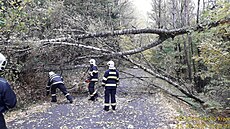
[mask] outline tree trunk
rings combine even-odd
[[[197,15],[196,23],[199,24],[199,20],[200,10],[200,0],[198,0],[197,7],[197,13],[196,17]]]
[[[191,53],[190,49],[191,51],[190,46],[192,46],[188,44],[191,44],[191,35],[189,34],[187,34],[188,47],[186,44],[186,40],[185,43],[185,45],[187,46],[184,46],[188,48],[185,50],[188,50],[186,55],[186,52],[185,54],[186,62],[188,70],[187,72],[188,74],[188,79],[191,83],[192,81],[192,76],[191,63],[190,61],[191,57]],[[190,22],[189,24],[190,19],[190,15],[188,10],[189,10],[188,4],[188,0],[185,0],[185,18],[186,16],[185,20],[186,19],[185,21],[187,26],[190,26]]]
[[[162,20],[161,15],[161,9],[162,11],[161,6],[161,0],[159,0],[158,7],[158,12],[159,10],[158,15],[158,19],[159,17],[157,25],[159,29],[162,28],[161,25],[161,18]]]
[[[203,11],[205,11],[205,7],[206,3],[205,5],[205,0],[203,0]]]
[[[176,6],[176,0],[172,0],[173,4],[172,2],[173,6],[172,12],[173,16],[173,29],[177,28],[176,27],[176,13],[177,9],[176,11],[177,4]]]
[[[189,61],[188,57],[189,59],[188,55],[188,50],[191,50],[187,48],[187,43],[185,38],[183,35],[183,37],[184,43],[183,41],[184,45],[184,62],[183,63],[187,65],[187,70],[185,72],[185,79],[186,81],[188,77],[190,81],[191,78],[191,66],[189,62]],[[188,39],[188,36],[187,37]]]

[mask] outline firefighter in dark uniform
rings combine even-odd
[[[60,75],[56,74],[52,71],[50,72],[49,73],[49,79],[48,83],[46,87],[47,93],[46,95],[48,96],[51,88],[51,95],[52,97],[51,102],[57,102],[56,94],[56,90],[57,88],[61,90],[59,91],[62,91],[65,96],[70,103],[74,102],[73,101],[73,100],[72,96],[68,93],[63,81],[63,79]]]
[[[112,110],[115,110],[116,108],[116,99],[115,97],[116,93],[116,89],[118,85],[119,79],[119,73],[116,69],[114,65],[114,62],[112,61],[110,61],[106,64],[110,67],[109,68],[104,74],[104,76],[102,82],[102,86],[106,87],[105,88],[105,92],[104,95],[105,93],[104,109],[105,111],[109,111],[110,103],[111,101]]]
[[[95,86],[98,81],[98,69],[96,63],[97,62],[93,59],[90,59],[89,64],[90,62],[90,66],[88,80],[85,81],[89,83],[88,88],[88,89],[90,96],[89,100],[95,101],[98,96],[97,90],[95,90]]]
[[[7,129],[5,121],[3,114],[6,111],[10,108],[16,107],[15,106],[17,102],[16,96],[14,92],[11,88],[9,84],[5,79],[1,77],[2,73],[4,70],[6,66],[7,62],[5,57],[0,53],[0,129]]]

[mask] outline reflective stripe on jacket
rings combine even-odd
[[[60,75],[54,74],[54,75],[50,77],[48,82],[47,87],[49,87],[56,84],[64,84],[63,79]]]
[[[98,69],[96,65],[92,65],[90,68],[89,73],[90,77],[89,75],[89,80],[91,81],[98,82]]]
[[[117,70],[115,69],[110,69],[105,72],[102,82],[102,85],[110,89],[113,89],[117,87],[119,80],[119,74]]]

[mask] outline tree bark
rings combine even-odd
[[[190,54],[188,54],[192,52],[190,52],[191,48],[190,50],[190,46],[191,45],[187,45],[187,41],[188,41],[188,44],[192,43],[189,41],[191,41],[188,33],[186,37],[188,39],[186,40],[184,40],[184,49],[185,57],[185,61],[187,65],[187,75],[190,82],[192,81],[192,75],[191,70],[192,72],[191,67],[190,58]],[[185,15],[184,13],[185,17],[185,25],[188,26],[189,26],[189,20],[190,22],[189,15],[190,15],[188,9],[189,11],[188,7],[189,9],[188,4],[188,0],[185,0],[184,5],[185,3],[184,7],[185,5]]]
[[[161,7],[161,0],[159,0],[158,7],[158,20],[157,24],[159,29],[162,28],[161,25],[161,18],[162,20],[161,12],[162,8]]]
[[[200,0],[198,0],[197,7],[197,16],[196,14],[197,18],[196,16],[197,20],[196,18],[196,23],[199,24],[199,20],[200,10]]]
[[[208,26],[209,28],[218,26],[222,21],[217,21],[204,25],[198,25],[191,27],[184,27],[176,29],[166,30],[168,29],[153,29],[149,28],[139,29],[127,29],[110,31],[106,31],[91,33],[75,35],[74,37],[69,37],[53,39],[49,39],[37,41],[38,42],[55,42],[72,41],[78,41],[79,39],[83,39],[100,37],[117,36],[121,35],[134,34],[156,34],[160,36],[160,37],[169,38],[173,38],[176,36],[188,33],[192,31],[201,31]],[[229,22],[230,20],[230,18],[224,20],[225,22]]]

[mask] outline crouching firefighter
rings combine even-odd
[[[12,108],[16,106],[17,101],[16,96],[14,92],[11,88],[8,82],[3,78],[1,76],[6,66],[7,62],[5,56],[3,56],[0,52],[0,129],[7,129],[5,121],[3,114],[6,111],[10,108]]]
[[[119,73],[116,69],[114,65],[114,62],[112,61],[110,61],[106,64],[110,67],[109,68],[104,74],[104,76],[102,82],[102,86],[104,86],[105,87],[104,100],[105,98],[104,103],[104,109],[105,111],[109,111],[110,103],[111,101],[112,110],[115,110],[116,108],[116,99],[115,97],[116,93],[116,89],[118,85],[119,79]]]
[[[63,79],[60,75],[56,74],[55,73],[51,71],[50,73],[49,71],[49,79],[48,83],[46,87],[47,92],[46,92],[47,94],[46,95],[48,96],[51,88],[51,102],[57,102],[56,94],[56,90],[57,88],[60,89],[61,93],[62,91],[63,93],[69,102],[72,103],[73,101],[73,100],[72,96],[68,93],[63,81]]]
[[[89,83],[88,88],[88,89],[90,96],[89,100],[95,101],[98,96],[97,90],[95,90],[95,86],[98,81],[98,69],[96,63],[97,62],[93,59],[90,59],[89,63],[90,63],[89,75],[87,80],[85,81]]]

